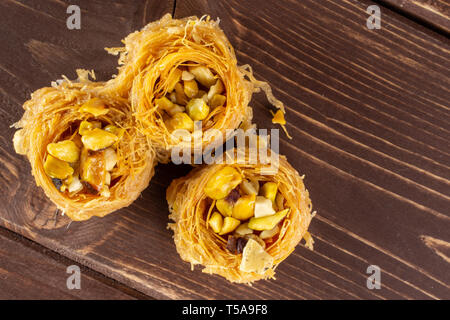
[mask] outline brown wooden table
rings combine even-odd
[[[135,1],[119,0],[75,1],[82,9],[82,30],[67,30],[66,23],[68,2],[53,0],[6,0],[0,2],[0,133],[0,298],[89,299],[120,299],[145,298],[168,299],[192,298],[217,299],[450,299],[450,124],[450,7],[448,1],[415,0],[355,1],[351,0],[235,1],[178,0],[174,1]],[[208,14],[221,19],[221,26],[236,49],[239,62],[252,64],[257,77],[271,82],[275,95],[287,104],[288,129],[294,139],[282,136],[281,151],[306,179],[317,215],[310,228],[316,242],[314,252],[300,246],[277,270],[277,280],[261,281],[252,286],[230,284],[218,277],[203,274],[180,260],[173,243],[171,231],[167,230],[168,214],[165,191],[171,179],[189,172],[187,166],[159,165],[150,186],[133,205],[101,219],[77,223],[55,214],[55,208],[35,185],[28,161],[14,153],[11,141],[14,131],[9,127],[22,116],[21,105],[33,91],[64,75],[74,79],[76,68],[94,69],[101,81],[116,73],[116,57],[107,55],[102,48],[120,45],[120,40],[129,33],[160,17],[168,11],[178,17]],[[255,120],[261,128],[273,128],[264,97],[257,94],[251,104],[255,110]],[[82,290],[68,290],[66,267],[80,265],[82,276]],[[366,286],[368,265],[381,267],[381,290],[369,290]],[[381,29],[369,30],[366,25],[368,5],[378,5],[381,10]]]

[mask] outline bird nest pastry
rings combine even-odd
[[[155,155],[145,136],[138,131],[127,100],[110,97],[102,94],[103,83],[89,82],[86,75],[76,82],[65,80],[58,85],[37,90],[24,105],[25,112],[21,120],[14,125],[17,129],[14,138],[14,145],[17,153],[26,155],[31,165],[33,175],[38,186],[42,187],[46,195],[67,215],[73,220],[86,220],[93,216],[103,216],[132,203],[147,186],[154,173]]]

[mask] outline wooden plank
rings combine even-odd
[[[380,3],[387,5],[395,9],[421,21],[432,27],[445,32],[447,35],[450,34],[450,4],[448,1],[436,0],[381,0]]]
[[[175,12],[177,16],[210,14],[221,19],[221,24],[237,51],[239,63],[252,63],[257,77],[272,82],[275,94],[288,105],[288,128],[294,140],[282,139],[281,150],[301,173],[306,173],[306,181],[318,215],[310,227],[317,244],[314,252],[300,246],[277,270],[277,281],[257,282],[254,286],[232,285],[218,277],[203,274],[180,260],[166,226],[168,222],[165,190],[172,179],[188,172],[190,167],[160,164],[150,186],[132,206],[104,218],[69,224],[68,219],[56,215],[54,207],[33,183],[28,162],[14,154],[11,140],[14,131],[8,126],[22,116],[20,106],[31,91],[47,84],[61,73],[70,74],[75,67],[96,68],[104,79],[114,72],[115,62],[102,53],[102,47],[116,45],[137,23],[134,6],[123,0],[118,7],[87,1],[85,13],[92,21],[78,34],[69,33],[55,18],[55,2],[43,1],[46,14],[41,17],[12,1],[2,3],[2,13],[8,12],[2,23],[0,38],[7,44],[0,54],[0,66],[4,72],[0,76],[0,159],[0,201],[6,204],[0,211],[0,224],[105,275],[155,298],[290,299],[356,298],[374,299],[397,298],[450,298],[448,266],[450,185],[449,106],[449,40],[385,8],[382,30],[366,29],[367,9],[372,1],[249,1],[244,4],[238,1],[215,2],[178,0]],[[253,101],[255,119],[260,128],[273,128],[263,95],[256,95]],[[382,268],[382,290],[368,290],[366,286],[366,268],[374,263]],[[33,49],[36,40],[62,50],[54,58]],[[157,13],[149,9],[146,21],[157,19]],[[11,9],[18,18],[10,19]]]
[[[343,288],[346,282],[362,285],[368,264],[377,264],[384,270],[386,289],[371,294],[384,298],[449,298],[448,256],[444,259],[423,240],[428,236],[440,243],[439,250],[447,252],[450,245],[448,236],[449,180],[449,107],[448,72],[450,65],[449,40],[384,8],[382,30],[366,29],[366,8],[374,3],[367,1],[304,1],[243,4],[237,0],[223,3],[184,1],[177,5],[176,12],[178,16],[207,13],[220,18],[222,26],[237,50],[238,61],[253,65],[258,77],[274,84],[276,95],[288,104],[288,129],[294,138],[282,140],[281,150],[300,171],[306,173],[306,179],[318,216],[310,227],[317,240],[315,252],[299,251],[283,268],[307,272],[300,278],[309,278],[316,288],[318,282],[327,282],[343,290],[346,297],[367,297],[367,290],[360,289],[365,294]],[[254,102],[256,121],[260,127],[271,127],[270,116],[265,110],[267,103],[262,96]],[[319,293],[319,297],[331,297],[334,293]]]
[[[45,249],[29,241],[25,241],[10,233],[0,229],[0,299],[106,299],[110,300],[125,299],[134,299],[134,296],[123,292],[121,290],[110,285],[111,281],[101,278],[103,276],[95,275],[84,267],[80,265],[80,289],[75,289],[69,290],[66,283],[71,274],[67,274],[67,267],[74,265],[73,262],[67,259],[53,259]]]

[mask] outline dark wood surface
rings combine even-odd
[[[380,0],[381,3],[397,10],[402,13],[410,16],[420,21],[437,30],[444,32],[446,34],[450,33],[450,2],[446,0]]]
[[[66,4],[60,1],[8,1],[0,2],[0,38],[5,45],[0,54],[0,202],[5,204],[0,210],[0,225],[31,240],[76,264],[153,298],[296,299],[373,299],[450,298],[450,216],[450,90],[450,43],[443,30],[437,32],[418,21],[382,5],[382,29],[368,31],[366,9],[372,1],[246,1],[177,0],[174,13],[178,17],[208,13],[214,18],[220,17],[222,27],[235,48],[240,64],[250,63],[254,68],[256,76],[271,83],[275,94],[287,104],[288,129],[294,139],[281,138],[281,151],[306,179],[317,215],[310,227],[316,243],[314,252],[300,246],[277,270],[277,280],[257,283],[251,287],[244,285],[231,285],[219,277],[206,275],[182,262],[177,254],[169,231],[165,191],[171,179],[185,174],[190,170],[187,166],[159,165],[150,186],[133,205],[101,219],[96,218],[78,224],[55,214],[55,208],[35,185],[27,161],[13,152],[11,124],[22,117],[21,105],[32,92],[64,74],[73,77],[75,68],[95,69],[102,80],[115,73],[115,58],[105,54],[102,47],[118,45],[126,34],[174,9],[174,2],[144,1],[79,1],[83,17],[81,30],[70,31],[65,28]],[[261,128],[273,128],[267,102],[262,95],[256,95],[252,101],[256,121]],[[8,271],[15,280],[3,282],[15,289],[23,282],[23,290],[32,295],[40,284],[34,281],[21,282],[30,275]],[[369,265],[378,265],[382,270],[380,291],[366,288],[366,270]],[[0,248],[16,245],[22,256],[21,263],[32,268],[36,254],[2,236]],[[64,274],[60,281],[54,278],[54,287],[65,285]],[[116,287],[111,286],[110,296],[120,298]],[[76,297],[91,298],[95,293],[86,293]],[[48,297],[43,289],[41,297]]]
[[[5,230],[0,230],[0,299],[125,299],[146,298],[143,295],[103,276],[96,273],[80,265],[80,289],[68,289],[66,282],[73,273],[67,273],[67,268],[75,265],[72,261],[50,251],[37,244]]]

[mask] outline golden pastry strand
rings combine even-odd
[[[271,175],[260,175],[265,165],[239,164],[217,164],[196,168],[185,177],[173,181],[167,191],[167,199],[171,213],[170,217],[174,222],[169,225],[174,232],[174,239],[178,253],[184,261],[190,262],[192,266],[199,264],[204,267],[203,272],[221,275],[231,282],[248,283],[261,279],[273,278],[276,266],[287,257],[306,234],[312,217],[309,195],[299,174],[290,166],[285,157],[280,156],[278,171]]]
[[[25,112],[22,118],[15,126],[17,130],[14,137],[14,145],[17,153],[26,155],[30,162],[37,185],[42,187],[47,196],[66,214],[73,220],[86,220],[93,216],[103,216],[132,203],[148,184],[154,173],[155,155],[144,136],[136,130],[134,120],[127,100],[102,95],[103,83],[89,82],[85,76],[78,81],[73,82],[66,79],[58,85],[37,90],[24,105]]]
[[[245,129],[251,126],[252,110],[249,104],[253,93],[262,89],[272,104],[284,112],[284,106],[280,101],[274,98],[269,85],[265,82],[255,80],[250,66],[238,66],[233,48],[217,22],[206,16],[201,18],[189,17],[182,19],[173,19],[169,14],[144,27],[141,31],[132,33],[124,39],[124,47],[107,49],[110,53],[120,55],[119,61],[120,67],[117,77],[109,81],[106,87],[112,92],[129,98],[138,123],[142,132],[148,136],[157,153],[158,161],[168,162],[173,147],[194,149],[199,147],[203,149],[223,143],[229,134],[226,130],[241,127]],[[187,140],[171,133],[177,129],[183,129],[191,134],[194,129],[194,122],[200,122],[202,137],[198,145],[194,145],[194,139]],[[221,140],[217,141],[215,135],[210,134],[214,129],[222,133]]]

